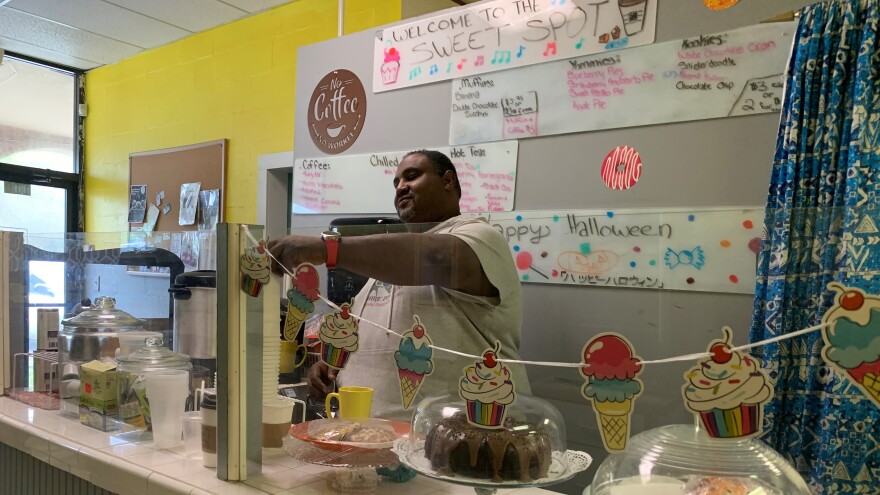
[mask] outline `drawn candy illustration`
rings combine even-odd
[[[623,336],[613,333],[604,333],[596,336],[585,345],[582,352],[585,365],[579,370],[587,381],[581,392],[583,397],[592,402],[605,448],[610,452],[624,450],[628,441],[630,420],[634,401],[643,390],[642,381],[635,376],[642,371],[641,359],[635,355],[631,343]]]
[[[350,303],[344,303],[340,305],[340,310],[325,316],[319,330],[319,337],[321,344],[321,359],[332,368],[341,369],[345,367],[350,356],[358,350],[358,331],[359,325],[357,320],[350,315]]]
[[[690,250],[685,250],[675,251],[669,248],[668,247],[664,256],[664,263],[671,269],[673,269],[680,265],[689,265],[694,267],[699,270],[705,263],[705,259],[702,247],[698,246]]]
[[[410,331],[404,334],[399,345],[399,350],[395,352],[395,359],[398,367],[400,388],[404,408],[408,409],[416,395],[425,377],[431,374],[434,369],[432,358],[433,352],[431,347],[433,343],[417,315],[413,315],[415,322]]]
[[[685,382],[682,392],[687,408],[698,415],[709,436],[716,438],[742,438],[757,435],[762,431],[762,418],[763,406],[773,395],[767,376],[759,366],[760,362],[748,354],[732,350],[732,330],[728,327],[723,327],[724,339],[712,341],[706,350],[712,355],[686,372],[684,376]]]
[[[506,414],[506,407],[515,401],[514,385],[508,368],[497,360],[500,348],[500,342],[496,342],[494,349],[486,349],[482,355],[482,362],[477,362],[464,369],[464,377],[460,380],[459,395],[467,402],[467,421],[476,426],[486,428],[501,428]]]
[[[315,310],[314,301],[319,298],[319,277],[316,269],[312,264],[304,263],[297,267],[294,276],[293,286],[288,290],[287,295],[289,302],[283,332],[284,339],[291,341],[295,339],[303,322]]]
[[[822,350],[822,357],[835,368],[845,373],[876,406],[880,407],[880,297],[866,294],[863,290],[836,283],[829,283],[828,288],[837,292],[835,303],[824,315],[822,322],[827,325],[821,330],[825,346]]]

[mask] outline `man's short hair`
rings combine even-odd
[[[404,159],[410,155],[419,154],[425,156],[434,167],[437,172],[441,177],[448,171],[452,172],[454,179],[454,186],[459,198],[462,196],[462,192],[457,172],[452,162],[448,156],[441,152],[434,150],[421,149],[409,152],[404,157]]]

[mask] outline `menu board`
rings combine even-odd
[[[454,81],[451,102],[450,143],[457,144],[529,137],[763,113],[779,112],[783,95],[782,78],[795,29],[794,23],[779,23],[753,26],[713,35],[705,35],[609,53],[576,58],[480,76],[459,78]]]
[[[525,282],[648,289],[668,289],[752,294],[755,288],[757,259],[764,216],[764,208],[751,208],[594,210],[491,213],[489,221],[507,240],[521,280]]]
[[[293,212],[301,214],[318,213],[396,213],[394,205],[395,191],[393,181],[397,167],[409,151],[299,159],[295,160],[293,178]],[[518,147],[516,140],[483,144],[447,147],[431,147],[450,157],[456,169],[462,191],[460,205],[462,212],[508,211],[512,209],[515,190]]]
[[[440,81],[458,77],[542,63],[577,56],[648,44],[654,42],[658,0],[497,0],[451,10],[439,15],[385,29],[374,45],[373,92],[379,92]]]

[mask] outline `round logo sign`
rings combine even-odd
[[[310,136],[317,147],[324,152],[330,154],[338,154],[346,150],[355,142],[363,128],[366,115],[367,103],[365,90],[359,78],[351,71],[339,69],[325,75],[318,83],[312,94],[309,105],[307,121]]]

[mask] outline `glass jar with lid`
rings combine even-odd
[[[74,316],[63,320],[58,340],[59,352],[59,362],[61,369],[61,383],[62,413],[79,415],[79,365],[94,360],[114,360],[119,345],[118,334],[122,332],[144,329],[144,321],[116,308],[114,298],[106,296],[96,298],[94,305],[86,307]]]
[[[146,391],[145,377],[147,373],[164,370],[186,370],[191,376],[193,367],[188,355],[177,353],[165,347],[162,337],[147,337],[145,341],[145,346],[133,352],[127,356],[120,356],[118,361],[119,405],[121,427],[123,431],[142,430],[148,429],[150,425],[149,403]],[[189,381],[191,389],[191,378]]]
[[[716,493],[741,493],[769,495],[810,495],[809,490],[804,480],[790,463],[774,450],[756,438],[728,439],[711,439],[705,431],[694,425],[670,425],[643,432],[631,438],[625,451],[609,455],[599,466],[590,487],[585,490],[584,495],[706,495]]]

